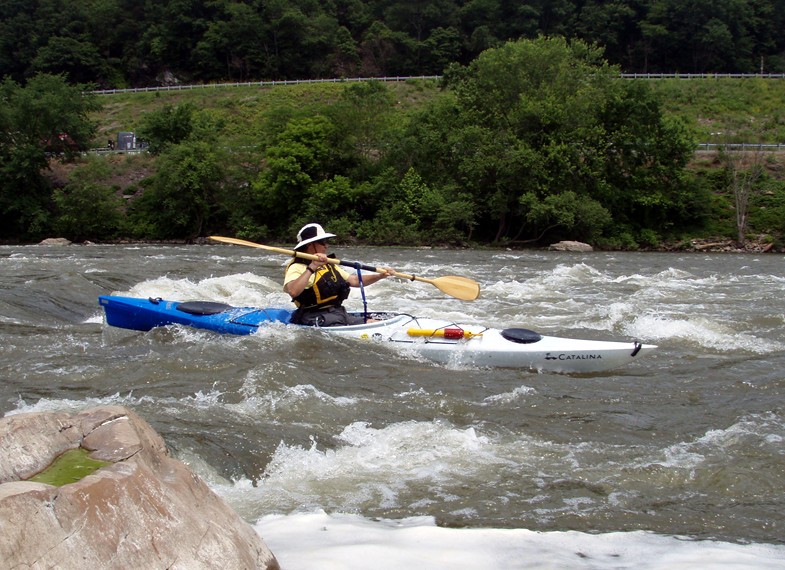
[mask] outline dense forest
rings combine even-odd
[[[440,74],[451,63],[467,65],[484,51],[515,39],[557,36],[579,39],[602,48],[607,61],[625,72],[784,72],[785,64],[785,0],[531,0],[517,3],[506,0],[167,0],[86,0],[64,4],[58,0],[5,0],[0,3],[0,75],[21,83],[39,73],[65,76],[70,83],[90,84],[102,88],[151,86],[176,82],[191,83],[338,77],[368,77]]]
[[[80,240],[148,239],[194,240],[214,232],[260,240],[289,241],[298,226],[316,219],[347,239],[376,244],[527,245],[572,238],[611,248],[653,247],[697,235],[717,235],[743,242],[753,233],[780,244],[785,233],[785,191],[776,163],[759,153],[721,151],[706,168],[694,169],[699,128],[716,142],[781,142],[785,123],[781,80],[745,79],[746,86],[713,79],[712,88],[723,93],[737,120],[720,128],[702,96],[681,87],[668,93],[641,80],[619,80],[620,72],[785,72],[785,0],[546,2],[509,3],[505,0],[410,2],[343,0],[206,1],[88,0],[67,7],[52,0],[11,0],[0,3],[0,240],[31,242],[54,234]],[[238,88],[219,100],[158,93],[100,96],[94,88],[322,77],[367,78],[314,88]],[[148,145],[143,155],[98,155],[87,152],[130,129]],[[691,121],[667,109],[684,94],[698,115]],[[372,77],[438,75],[440,79],[388,84]],[[756,84],[756,101],[742,95]]]
[[[619,80],[618,67],[608,64],[600,47],[555,37],[513,41],[485,51],[467,65],[451,64],[439,80],[411,80],[401,84],[367,81],[266,88],[258,86],[98,96],[56,75],[38,74],[22,85],[8,78],[0,86],[0,131],[0,239],[30,241],[57,234],[75,240],[193,240],[212,234],[234,235],[257,241],[289,242],[302,224],[317,220],[345,239],[374,244],[490,245],[517,247],[574,238],[607,248],[653,247],[693,236],[718,235],[744,242],[749,235],[765,234],[772,244],[781,242],[785,229],[785,186],[772,153],[721,151],[703,168],[695,170],[696,122],[717,129],[717,143],[731,138],[734,123],[759,137],[780,137],[785,127],[781,104],[785,82],[771,79],[703,80],[726,104],[731,121],[704,115],[710,91],[699,93],[677,80],[672,89],[655,89],[649,80]],[[128,155],[85,152],[129,127],[146,142],[145,153]],[[684,98],[700,113],[694,123],[662,108]]]

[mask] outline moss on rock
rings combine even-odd
[[[81,447],[74,449],[68,450],[55,459],[49,467],[29,479],[30,481],[48,484],[58,487],[78,481],[96,471],[102,467],[110,464],[111,462],[96,460],[89,457],[89,451]]]

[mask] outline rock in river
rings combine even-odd
[[[34,413],[13,415],[0,419],[0,564],[4,568],[33,568],[174,569],[225,568],[279,570],[278,561],[256,532],[183,463],[170,457],[163,440],[146,422],[129,409],[118,406],[104,406],[77,413]],[[95,470],[73,482],[51,484],[29,481],[31,477],[49,468],[57,459],[70,450],[82,450]]]

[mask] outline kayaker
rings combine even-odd
[[[315,255],[319,260],[312,260],[295,257],[286,267],[284,281],[284,289],[292,298],[298,308],[292,315],[291,322],[297,324],[325,327],[329,326],[362,324],[366,319],[348,314],[342,303],[349,295],[350,287],[361,287],[360,279],[357,274],[350,274],[337,264],[327,263],[327,239],[335,237],[335,234],[325,232],[321,224],[311,223],[302,227],[297,235],[296,251]],[[395,270],[391,268],[383,268],[385,273],[362,274],[362,285],[369,285],[394,274]]]

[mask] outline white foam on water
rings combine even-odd
[[[259,481],[251,484],[245,479],[235,482],[231,487],[215,489],[234,506],[250,515],[302,507],[321,508],[326,506],[348,512],[371,508],[396,508],[421,495],[411,496],[411,489],[425,485],[440,494],[458,479],[474,479],[495,467],[512,464],[487,437],[477,434],[474,428],[459,429],[440,421],[426,422],[406,421],[377,429],[364,422],[351,423],[331,438],[337,446],[325,448],[313,437],[309,447],[280,442]]]
[[[255,418],[261,415],[271,418],[275,418],[282,414],[285,419],[295,415],[300,406],[307,405],[310,414],[315,415],[317,406],[322,407],[347,408],[358,404],[360,399],[342,396],[332,396],[309,384],[304,385],[286,386],[279,389],[266,388],[261,394],[254,386],[246,382],[241,390],[244,397],[239,403],[221,403],[221,407],[235,415]],[[308,420],[302,417],[300,421]]]
[[[363,486],[374,487],[380,479],[392,488],[398,482],[402,486],[413,480],[441,481],[449,479],[473,462],[481,460],[499,462],[492,452],[486,453],[488,440],[477,435],[473,428],[457,429],[440,422],[416,422],[411,421],[393,424],[378,430],[363,422],[354,422],[334,438],[342,444],[339,448],[322,451],[315,445],[308,448],[280,444],[266,469],[264,484],[270,486],[295,484],[306,488],[316,482],[321,485],[330,480],[343,485],[349,484],[355,486],[358,496],[364,498]],[[392,507],[395,498],[390,497]]]
[[[761,544],[742,545],[713,541],[695,541],[675,536],[664,536],[642,531],[589,534],[575,531],[539,532],[522,529],[501,529],[485,528],[455,529],[438,527],[431,517],[416,517],[396,520],[380,519],[370,520],[359,515],[316,512],[264,516],[254,524],[256,529],[285,570],[398,570],[441,570],[471,568],[484,568],[496,570],[539,569],[590,570],[633,569],[640,570],[780,570],[785,567],[785,546]]]
[[[652,342],[665,340],[673,342],[685,341],[696,346],[723,352],[737,351],[741,350],[759,354],[764,354],[785,349],[782,343],[768,339],[759,338],[751,334],[738,331],[734,329],[733,323],[725,324],[703,316],[698,313],[693,316],[680,318],[652,315],[643,315],[625,324],[623,328],[627,334]]]
[[[535,388],[527,386],[519,386],[508,392],[492,395],[485,398],[484,404],[507,404],[521,400],[523,400],[528,396],[536,394]]]
[[[94,407],[113,405],[125,406],[132,408],[146,402],[155,401],[150,397],[135,397],[130,393],[124,396],[117,393],[103,397],[88,397],[78,400],[41,398],[31,404],[21,397],[15,402],[15,409],[6,411],[5,416],[9,416],[23,413],[42,412],[64,412],[73,413]]]
[[[720,449],[726,452],[735,448],[743,449],[748,448],[765,451],[767,447],[771,447],[770,453],[785,454],[784,450],[778,445],[785,439],[785,423],[782,418],[773,413],[766,414],[753,414],[745,416],[732,425],[724,429],[717,429],[709,431],[701,438],[697,440],[696,444],[710,449]]]
[[[119,293],[135,297],[159,297],[172,301],[204,300],[222,302],[239,306],[286,306],[291,303],[288,296],[284,293],[280,284],[268,278],[249,273],[243,273],[225,276],[208,278],[195,282],[185,278],[177,279],[161,277],[136,284],[129,292]]]
[[[778,415],[770,414],[750,414],[724,429],[714,429],[697,438],[673,444],[662,449],[653,449],[636,457],[630,457],[616,484],[625,491],[619,494],[620,503],[624,501],[624,493],[635,494],[637,486],[655,486],[661,489],[663,495],[671,494],[666,490],[692,489],[691,493],[723,497],[731,494],[742,504],[746,494],[753,501],[762,486],[780,490],[785,483],[785,472],[782,468],[782,443],[785,439],[785,423]]]
[[[25,324],[24,322],[18,319],[10,318],[3,315],[0,315],[0,323],[6,324],[19,325]]]
[[[175,417],[192,416],[196,414],[213,415],[217,413],[223,413],[237,417],[257,418],[261,415],[274,418],[278,412],[287,413],[301,405],[313,407],[317,405],[344,408],[358,404],[358,399],[344,396],[332,396],[310,385],[283,386],[278,389],[267,388],[262,394],[253,387],[253,381],[246,381],[241,390],[243,397],[239,402],[228,401],[227,394],[215,386],[208,390],[198,390],[192,394],[175,397],[136,397],[131,393],[124,395],[118,393],[98,398],[87,398],[83,400],[53,399],[42,398],[33,403],[20,398],[16,403],[16,409],[9,411],[7,415],[31,412],[64,411],[75,412],[95,406],[121,405],[133,408],[145,404],[152,404]]]

